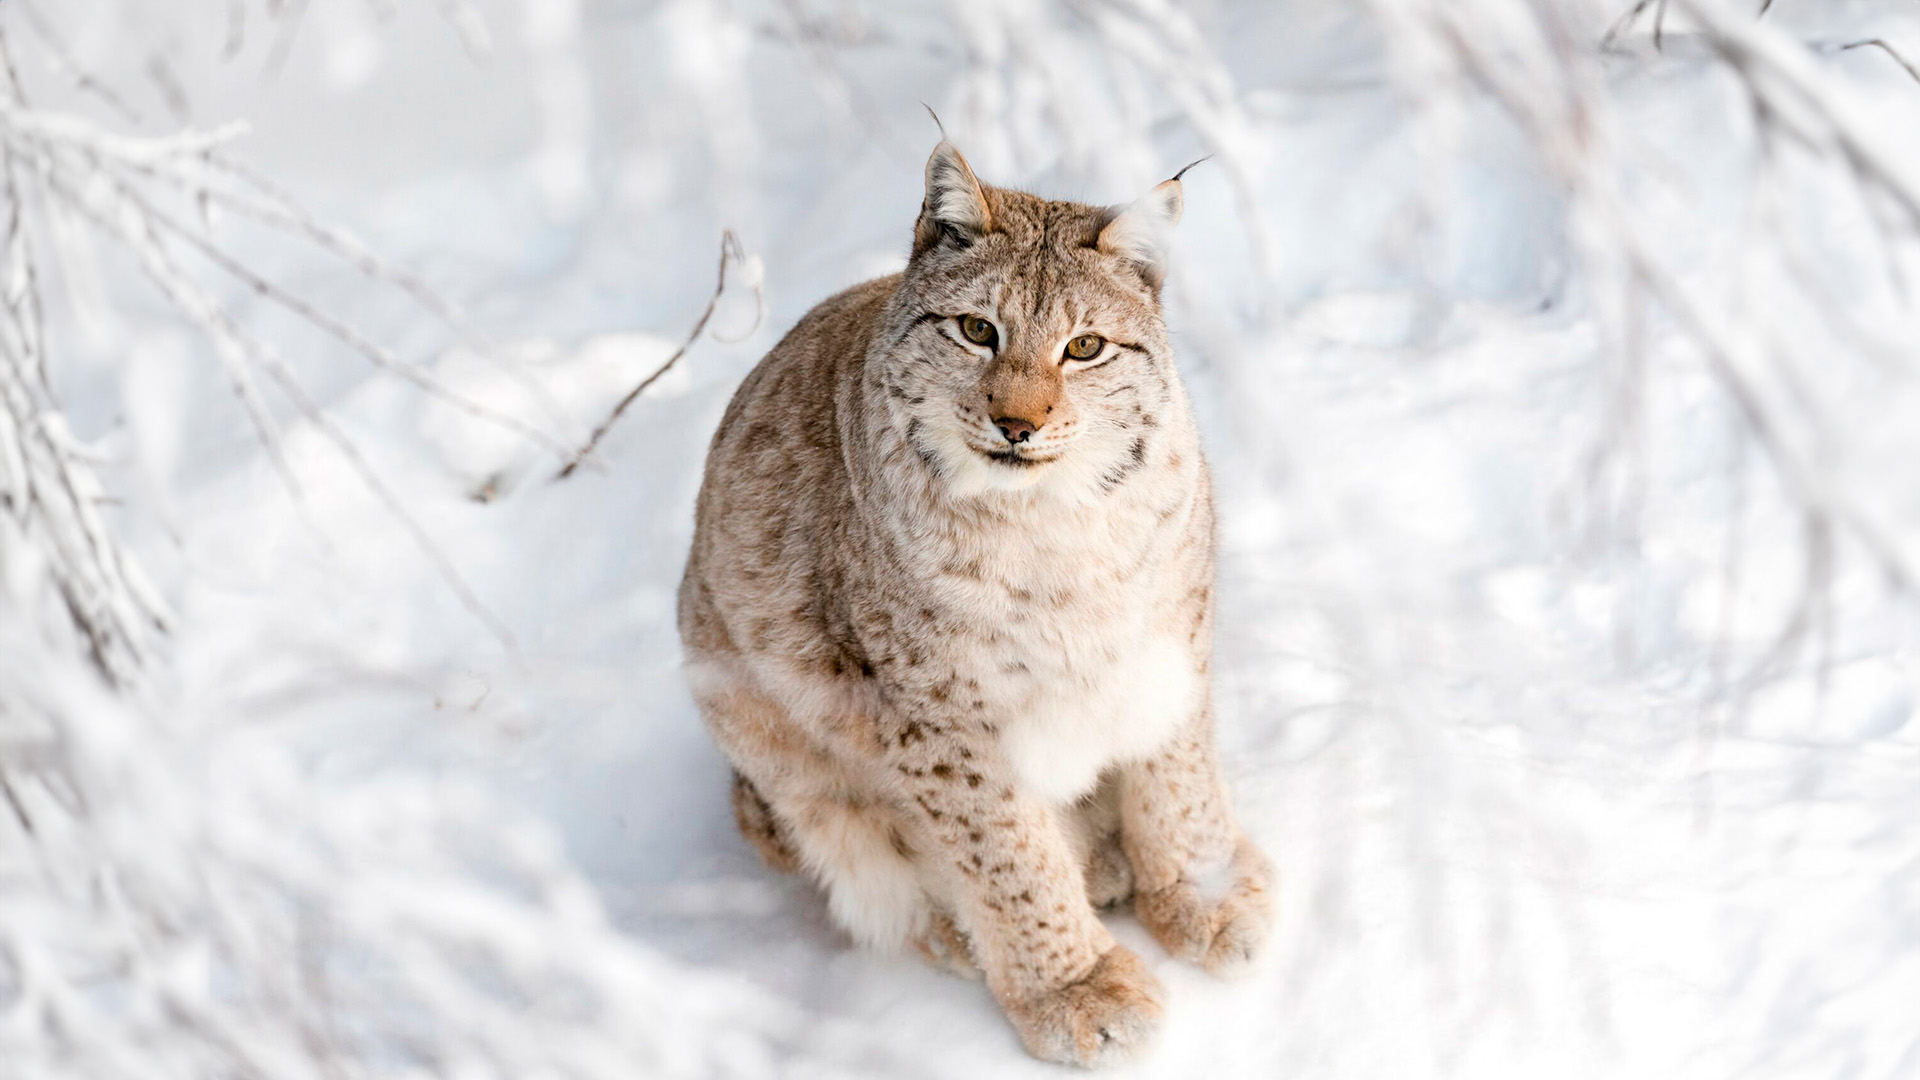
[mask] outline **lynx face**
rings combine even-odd
[[[912,447],[957,495],[1031,488],[1082,499],[1114,489],[1145,463],[1165,411],[1179,392],[1158,296],[1161,268],[1158,235],[1180,212],[1177,182],[1122,212],[980,186],[957,152],[944,143],[928,166],[928,195],[895,311],[896,337],[882,367],[897,423]]]

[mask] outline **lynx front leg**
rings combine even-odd
[[[1140,920],[1173,955],[1200,963],[1217,974],[1232,974],[1247,967],[1264,947],[1271,919],[1271,867],[1265,856],[1245,837],[1235,821],[1214,751],[1210,712],[1204,712],[1160,753],[1125,768],[1122,785],[1122,840],[1135,878],[1135,911]]]
[[[986,767],[984,751],[926,735],[923,725],[909,723],[903,736],[909,747],[894,763],[910,805],[919,812],[922,840],[944,864],[942,875],[988,985],[1032,1054],[1043,1059],[1079,1065],[1097,1065],[1123,1059],[1153,1034],[1161,1014],[1158,984],[1133,952],[1115,943],[1090,906],[1078,857],[1050,807],[1019,794],[1006,767]]]

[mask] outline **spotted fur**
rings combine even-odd
[[[833,916],[858,942],[883,949],[912,944],[943,965],[978,970],[1033,1054],[1089,1065],[1122,1058],[1153,1032],[1161,1011],[1157,982],[1096,918],[1094,907],[1133,899],[1139,917],[1171,952],[1224,972],[1247,964],[1266,938],[1269,868],[1235,823],[1214,753],[1208,681],[1214,601],[1211,482],[1160,311],[1165,233],[1181,211],[1177,178],[1125,211],[1054,201],[981,184],[956,149],[943,141],[927,165],[928,188],[906,271],[835,295],[805,316],[740,386],[711,445],[679,607],[689,678],[704,718],[738,773],[734,800],[742,830],[778,869],[802,868],[823,884]],[[1106,339],[1097,357],[1069,361],[1065,344],[1086,332]],[[994,323],[991,347],[969,339],[957,317],[973,313]]]

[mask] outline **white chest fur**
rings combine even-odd
[[[1027,681],[1017,699],[1007,702],[1012,720],[1001,730],[1003,747],[1028,792],[1057,803],[1067,803],[1090,792],[1107,766],[1141,758],[1160,748],[1200,705],[1200,681],[1189,652],[1175,641],[1142,633],[1125,642],[1108,642],[1100,663],[1082,666],[1068,677]]]
[[[1193,505],[1190,484],[1182,483],[1169,514],[1165,494],[1127,492],[1096,505],[1057,505],[1036,499],[1032,517],[992,527],[935,532],[942,542],[919,547],[925,582],[942,607],[989,631],[973,636],[956,661],[998,725],[1002,749],[1028,793],[1060,804],[1090,793],[1105,768],[1145,757],[1163,746],[1203,705],[1203,682],[1189,637],[1191,619],[1169,616],[1192,565],[1180,555]]]

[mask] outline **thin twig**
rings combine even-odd
[[[1840,45],[1838,51],[1847,51],[1867,46],[1877,47],[1883,51],[1904,69],[1907,74],[1917,82],[1920,82],[1920,70],[1907,60],[1886,41],[1879,38],[1875,38]]]
[[[228,20],[225,41],[221,50],[222,61],[231,61],[237,56],[244,44],[246,20],[246,8],[244,0],[229,0]]]
[[[148,163],[112,162],[114,166],[174,187],[199,204],[204,218],[211,207],[225,210],[256,224],[308,241],[338,258],[369,279],[393,286],[446,326],[478,357],[494,366],[536,402],[552,421],[566,423],[565,415],[546,388],[520,365],[501,360],[496,349],[459,306],[419,278],[375,255],[368,246],[349,233],[316,221],[292,196],[257,172],[215,150],[189,158]],[[232,179],[258,195],[257,199],[233,190],[217,187],[193,170],[194,165]],[[543,449],[562,456],[567,448],[543,432],[529,438]]]
[[[141,651],[134,635],[143,616],[160,625],[158,611],[142,594],[99,518],[101,494],[83,466],[84,448],[66,433],[57,410],[43,408],[29,379],[44,363],[43,331],[21,180],[31,181],[49,210],[73,215],[134,257],[144,275],[173,307],[207,334],[299,514],[313,527],[301,486],[282,450],[279,425],[261,398],[257,375],[263,372],[402,526],[463,607],[513,654],[518,649],[505,624],[491,612],[365,454],[308,393],[285,358],[239,325],[213,295],[177,263],[171,247],[178,246],[442,402],[515,432],[564,459],[570,447],[552,436],[459,394],[430,371],[405,361],[348,324],[250,268],[188,221],[162,210],[152,193],[155,180],[180,189],[203,206],[223,205],[344,259],[368,277],[391,282],[459,332],[466,329],[461,313],[416,279],[390,268],[349,236],[316,223],[293,201],[217,154],[219,145],[242,131],[236,126],[149,139],[116,135],[78,116],[29,110],[0,37],[0,195],[11,205],[0,209],[0,267],[7,271],[0,292],[0,424],[27,433],[25,466],[4,470],[25,477],[22,505],[28,521],[41,520],[58,561],[53,583],[73,614],[103,674],[117,684],[137,669]]]
[[[202,160],[216,171],[231,175],[260,194],[268,202],[260,204],[232,192],[208,187],[204,192],[216,205],[261,224],[306,239],[371,279],[388,282],[471,344],[478,336],[464,310],[419,277],[378,257],[367,245],[348,232],[319,222],[301,209],[295,198],[250,168],[224,154],[211,153]],[[181,178],[165,177],[177,185],[187,183]]]
[[[418,551],[425,556],[463,608],[511,654],[518,655],[518,642],[506,624],[479,596],[450,557],[408,508],[397,492],[387,484],[359,448],[307,392],[284,362],[271,355],[261,343],[236,330],[236,335],[249,342],[259,354],[272,360],[267,372],[311,424],[331,443],[377,500],[408,533]]]
[[[52,66],[66,76],[81,93],[90,95],[107,105],[122,120],[131,126],[139,126],[144,118],[124,97],[103,81],[92,76],[77,60],[58,32],[34,4],[24,1],[17,5],[22,12],[29,27],[39,39]]]
[[[4,793],[7,802],[25,832],[30,835],[35,833],[33,821],[20,800],[11,783],[4,774],[0,772],[0,793]]]
[[[436,0],[441,15],[454,30],[470,59],[480,61],[487,59],[494,50],[491,34],[484,19],[470,0]]]
[[[136,206],[142,214],[189,245],[245,285],[358,352],[376,366],[408,380],[428,394],[471,416],[495,424],[557,455],[565,454],[566,448],[552,436],[516,418],[466,398],[417,365],[409,363],[326,312],[255,273],[194,230],[158,208],[127,183],[112,175],[114,164],[177,184],[191,185],[191,181],[148,163],[110,161],[84,146],[79,150],[114,187],[119,195]],[[249,205],[244,208],[273,224],[289,228],[318,246],[342,258],[368,277],[390,281],[464,337],[470,336],[460,311],[416,279],[387,267],[345,234],[330,230],[287,208],[289,201],[280,198],[281,207]],[[51,165],[55,161],[49,148],[37,148]]]
[[[1664,33],[1664,24],[1668,0],[1636,0],[1635,4],[1612,25],[1601,40],[1600,49],[1606,51],[1614,48],[1618,39],[1629,30],[1649,7],[1655,7],[1653,32],[1652,36],[1656,51],[1663,51]]]
[[[401,358],[313,304],[247,268],[243,263],[175,218],[155,206],[130,187],[117,181],[110,181],[120,195],[167,232],[179,238],[211,262],[261,296],[272,301],[358,353],[376,366],[412,383],[429,396],[471,416],[493,424],[559,455],[565,449],[555,438],[514,417],[470,399],[440,381],[428,371]]]
[[[586,441],[554,478],[557,482],[569,478],[594,451],[602,438],[638,398],[681,359],[701,335],[715,311],[726,287],[728,271],[733,262],[744,259],[744,251],[730,228],[723,235],[716,286],[704,310],[685,340],[668,358],[619,401],[607,418],[596,427]]]
[[[370,279],[395,286],[455,333],[461,343],[520,387],[554,422],[567,423],[564,412],[545,386],[519,364],[501,360],[496,349],[459,306],[418,277],[382,259],[350,233],[318,222],[290,193],[256,171],[222,153],[210,152],[197,159],[211,169],[234,178],[266,201],[257,203],[236,192],[203,185],[193,192],[198,197],[256,223],[308,240],[344,261]],[[151,173],[176,185],[193,189],[193,180],[154,169]],[[564,453],[550,442],[542,448]]]
[[[212,330],[217,354],[227,371],[232,388],[269,455],[269,459],[297,503],[304,503],[303,491],[284,454],[279,426],[262,400],[244,355],[230,338],[217,332],[222,324],[210,315],[211,301],[181,287],[185,278],[161,273],[152,259],[156,252],[151,242],[142,243],[140,231],[126,222],[119,222],[90,204],[83,193],[84,179],[70,186],[50,150],[42,149],[39,158],[48,192],[57,193],[68,207],[94,223],[104,235],[118,239],[141,263],[143,268],[170,303],[204,328]]]
[[[1618,19],[1608,30],[1600,42],[1600,49],[1604,51],[1611,50],[1620,36],[1629,30],[1646,8],[1651,4],[1654,0],[1636,0],[1635,4]]]
[[[1710,47],[1749,84],[1749,93],[1761,97],[1782,120],[1783,129],[1825,153],[1836,150],[1859,172],[1898,204],[1909,219],[1920,222],[1920,172],[1850,110],[1840,107],[1809,53],[1789,38],[1730,17],[1716,5],[1699,0],[1681,0],[1685,12],[1703,28]],[[1809,118],[1817,126],[1811,131],[1804,130],[1794,118]],[[1774,103],[1785,98],[1791,114]]]
[[[354,443],[300,384],[286,358],[243,330],[211,296],[190,281],[164,249],[153,220],[143,217],[137,227],[130,223],[115,224],[112,217],[87,204],[79,191],[61,190],[64,197],[105,232],[120,239],[139,258],[145,274],[177,308],[193,317],[244,368],[248,358],[258,363],[314,429],[331,442],[353,472],[405,530],[464,608],[511,653],[518,653],[517,643],[504,622],[485,605],[451,560]],[[293,490],[299,489],[288,467],[286,477]],[[139,203],[127,199],[122,205],[140,210]]]
[[[281,30],[274,40],[263,69],[264,77],[270,81],[276,79],[290,56],[294,43],[303,23],[308,7],[308,0],[292,0],[283,13],[275,12],[275,17],[281,20]]]

